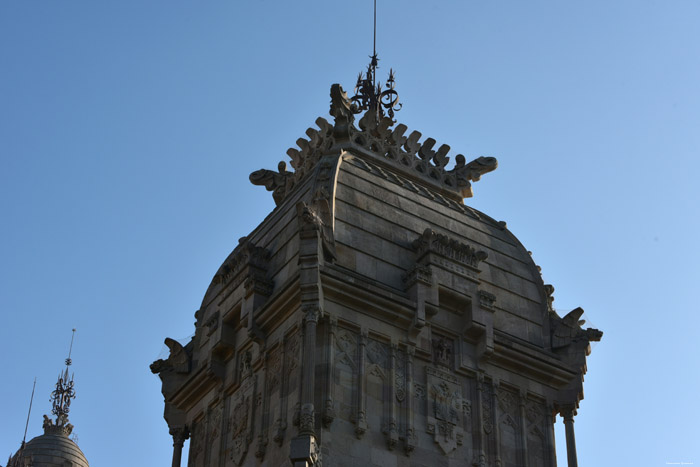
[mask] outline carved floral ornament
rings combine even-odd
[[[419,143],[421,133],[414,131],[405,137],[407,125],[397,124],[392,118],[368,110],[359,121],[359,129],[354,126],[355,114],[358,109],[338,83],[331,86],[331,99],[330,114],[334,119],[334,126],[320,116],[316,121],[317,128],[306,129],[307,139],[301,138],[297,140],[298,148],[290,148],[287,152],[293,172],[288,171],[285,161],[279,163],[277,172],[263,169],[251,173],[250,180],[253,184],[265,186],[267,190],[272,192],[276,205],[281,204],[287,196],[316,166],[323,155],[335,150],[354,148],[361,150],[352,152],[360,157],[368,157],[392,167],[401,173],[445,193],[451,193],[456,200],[472,196],[471,182],[478,181],[482,175],[496,169],[498,165],[495,157],[480,157],[468,163],[463,155],[457,155],[451,169],[446,169],[450,159],[447,155],[451,147],[444,144],[435,149],[436,141],[430,137]]]

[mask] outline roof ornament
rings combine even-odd
[[[386,109],[389,117],[393,119],[395,111],[399,111],[403,105],[399,101],[399,97],[395,87],[395,76],[392,68],[390,70],[389,77],[386,83],[386,89],[382,91],[382,84],[376,82],[376,70],[378,67],[378,56],[376,52],[376,0],[374,0],[374,31],[373,52],[370,63],[365,74],[360,72],[355,88],[355,94],[351,99],[353,113],[358,114],[368,110],[372,110],[376,112],[377,117],[384,117],[384,109]]]
[[[76,329],[72,329],[72,337],[68,357],[65,361],[66,367],[64,371],[59,376],[56,384],[56,388],[52,393],[50,399],[53,405],[52,414],[56,416],[56,427],[66,427],[72,430],[72,426],[68,422],[68,414],[70,410],[71,401],[75,398],[74,381],[74,375],[69,375],[69,368],[72,363],[71,356],[74,337]],[[45,416],[44,428],[46,429],[48,425],[53,426],[52,421]]]

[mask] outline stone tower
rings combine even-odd
[[[562,414],[566,426],[569,466],[576,465],[573,419],[580,400],[590,341],[600,340],[601,331],[582,328],[580,307],[561,318],[552,308],[553,287],[544,283],[528,251],[502,223],[463,204],[463,199],[472,195],[471,183],[498,166],[495,158],[481,157],[469,162],[460,154],[448,170],[449,148],[395,123],[380,107],[349,100],[339,84],[331,86],[331,124],[321,117],[289,153],[293,172],[280,163],[277,171],[258,170],[249,179],[271,191],[277,207],[234,249],[215,274],[197,313],[195,335],[186,346],[166,338],[171,356],[150,366],[161,377],[166,419],[174,440],[173,466],[180,466],[183,442],[190,436],[188,467],[277,466],[556,466],[553,424],[555,414]],[[361,109],[367,111],[356,123],[355,116]]]

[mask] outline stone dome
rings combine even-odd
[[[29,441],[13,458],[14,464],[12,462],[8,465],[39,467],[89,467],[89,464],[85,456],[77,444],[68,437],[68,433],[64,430],[54,426],[46,429],[44,434],[36,437]]]

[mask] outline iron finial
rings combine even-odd
[[[55,389],[52,393],[50,399],[52,403],[52,414],[56,416],[56,425],[63,426],[67,424],[71,401],[75,398],[74,381],[74,376],[69,374],[69,368],[72,363],[70,356],[72,352],[72,346],[76,329],[73,330],[68,356],[65,360],[66,367],[64,371],[59,374]]]
[[[355,94],[350,100],[353,105],[352,109],[355,114],[370,110],[375,111],[378,117],[383,117],[385,108],[390,118],[393,118],[394,112],[400,110],[402,105],[399,101],[398,93],[395,90],[395,75],[392,68],[390,71],[389,77],[386,83],[386,89],[382,92],[382,84],[376,82],[376,71],[379,59],[376,50],[376,0],[374,2],[374,30],[373,53],[370,57],[370,62],[364,77],[361,71],[355,87]]]

